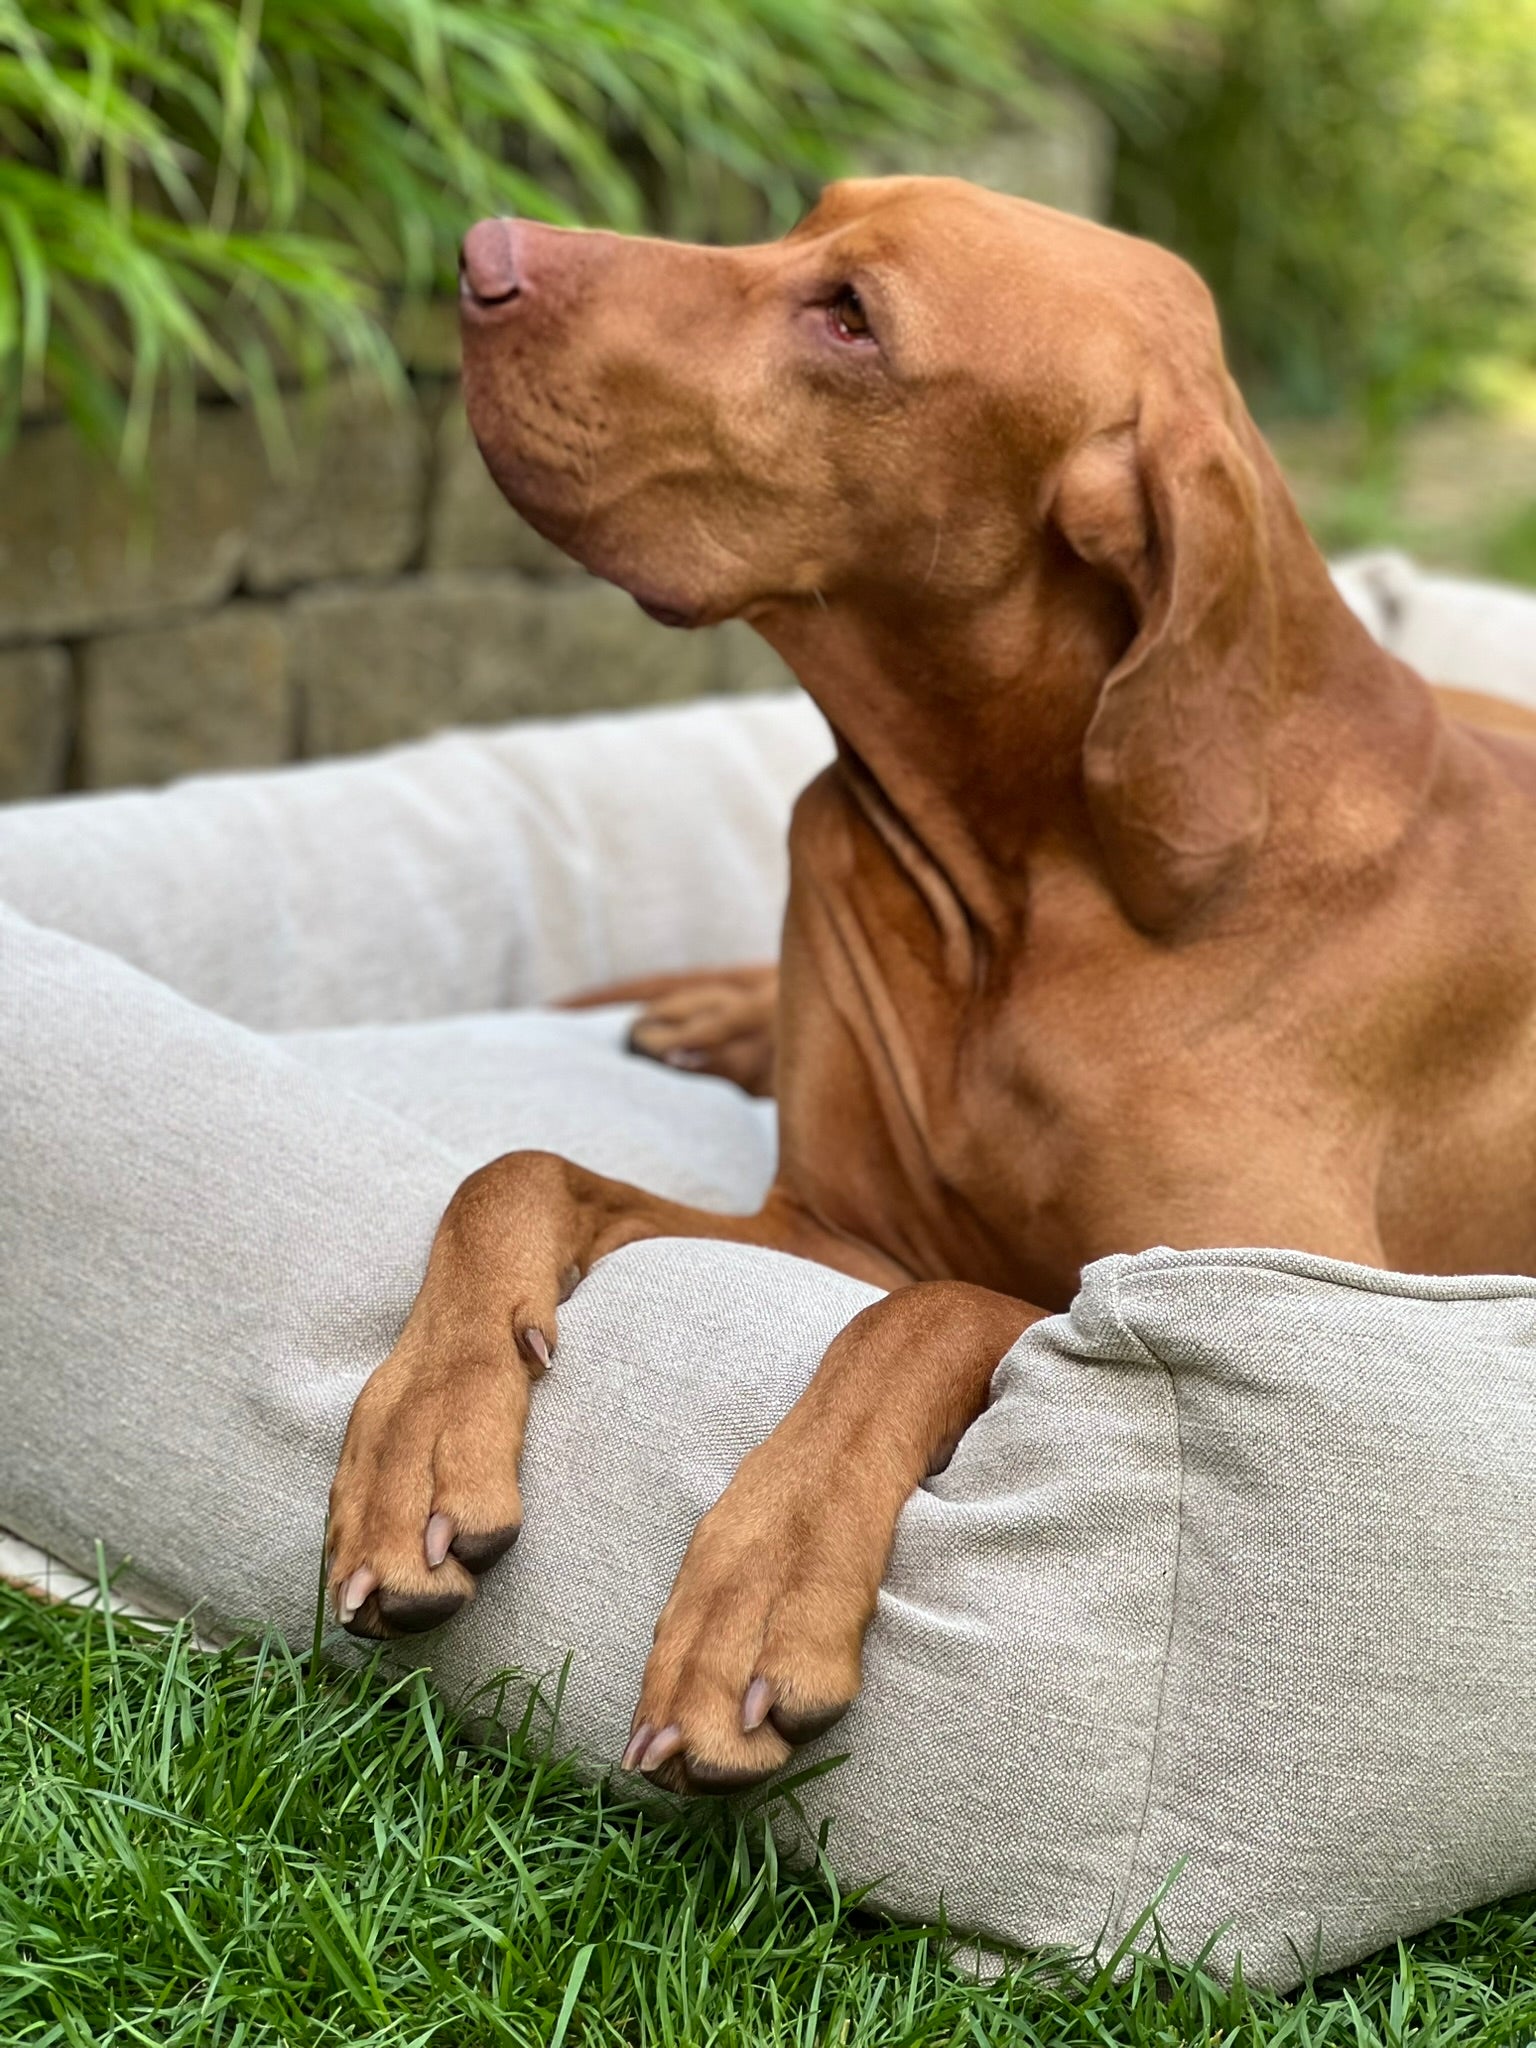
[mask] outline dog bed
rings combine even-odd
[[[446,737],[379,757],[0,812],[0,1524],[65,1565],[90,1571],[98,1540],[134,1598],[223,1630],[254,1621],[309,1639],[327,1486],[350,1401],[401,1325],[439,1212],[461,1176],[500,1149],[540,1144],[697,1203],[752,1206],[772,1171],[773,1107],[623,1054],[624,1012],[558,1016],[527,1007],[622,974],[772,954],[788,802],[828,751],[811,707],[784,697]],[[1024,1944],[1113,1949],[1152,1899],[1169,1948],[1283,1986],[1490,1897],[1536,1884],[1536,1280],[1393,1276],[1281,1250],[1111,1257],[1088,1269],[1073,1310],[1031,1329],[999,1368],[993,1405],[904,1514],[855,1709],[803,1758],[848,1757],[799,1791],[787,1833],[827,1822],[831,1864],[888,1909]],[[656,1241],[605,1260],[563,1313],[560,1357],[533,1397],[522,1542],[453,1623],[403,1650],[461,1701],[502,1667],[565,1680],[558,1740],[601,1772],[620,1755],[653,1622],[693,1524],[872,1290],[811,1264],[748,1247]],[[1504,605],[1511,638],[1446,634],[1454,680],[1536,694],[1536,602],[1442,591],[1483,618]],[[1437,612],[1436,586],[1397,559],[1344,572],[1350,599],[1400,645]]]

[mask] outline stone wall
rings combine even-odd
[[[331,390],[294,418],[296,455],[274,473],[252,417],[232,407],[208,407],[179,432],[168,428],[151,454],[146,491],[127,488],[60,423],[32,423],[0,466],[0,797],[160,782],[178,774],[360,750],[457,724],[616,706],[771,685],[784,676],[773,656],[744,627],[684,636],[653,624],[622,594],[585,576],[512,514],[484,474],[450,381],[426,377],[407,403]]]
[[[132,491],[58,421],[31,420],[0,464],[0,800],[167,780],[173,776],[348,752],[415,737],[447,724],[565,713],[772,686],[788,680],[778,661],[744,626],[686,635],[654,625],[622,594],[585,576],[515,517],[485,476],[457,399],[452,317],[400,340],[415,373],[410,400],[394,404],[338,388],[293,408],[293,459],[274,468],[252,415],[229,406],[206,406],[179,430],[167,424],[150,453],[147,489]],[[1071,94],[1044,95],[1028,130],[986,136],[941,160],[910,145],[872,169],[945,169],[1086,214],[1102,213],[1112,152],[1104,120]]]

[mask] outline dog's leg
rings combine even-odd
[[[472,1594],[475,1577],[497,1561],[516,1539],[522,1519],[517,1474],[531,1381],[542,1374],[557,1343],[556,1309],[598,1258],[628,1243],[662,1235],[735,1240],[793,1251],[888,1287],[906,1278],[875,1255],[822,1229],[778,1191],[755,1217],[732,1217],[673,1203],[582,1169],[550,1153],[508,1154],[472,1175],[455,1194],[436,1233],[421,1289],[394,1349],[368,1381],[353,1408],[331,1493],[328,1575],[337,1613],[353,1634],[380,1637],[417,1632],[439,1625]]]
[[[941,1468],[985,1403],[994,1368],[1020,1334],[1045,1313],[1017,1300],[955,1281],[908,1286],[865,1310],[834,1341],[807,1390],[776,1430],[746,1458],[717,1504],[699,1522],[656,1630],[623,1763],[678,1792],[723,1792],[753,1784],[784,1764],[794,1746],[824,1731],[846,1710],[859,1688],[861,1651],[904,1502],[926,1474]]]
[[[779,972],[775,965],[725,968],[655,976],[583,992],[560,1006],[575,1009],[636,1000],[646,1005],[628,1035],[631,1050],[673,1067],[730,1079],[749,1094],[762,1097],[774,1093]]]

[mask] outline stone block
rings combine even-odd
[[[24,428],[0,462],[0,640],[72,636],[178,609],[211,606],[233,589],[241,573],[252,506],[264,483],[265,464],[252,421],[233,407],[206,410],[195,435],[166,433],[155,441],[147,489],[130,487],[63,422]]]
[[[715,631],[690,632],[661,626],[642,613],[632,599],[615,587],[584,577],[543,592],[541,627],[535,657],[544,679],[548,711],[558,716],[568,710],[611,709],[685,700],[720,689],[723,682],[720,639]]]
[[[384,394],[353,394],[334,388],[314,396],[297,398],[289,411],[295,461],[265,482],[251,504],[243,577],[249,589],[265,593],[332,578],[394,575],[421,552],[426,507],[428,436],[421,414],[409,398],[393,404]]]
[[[795,677],[772,648],[747,626],[739,621],[733,621],[713,630],[711,637],[715,644],[716,678],[712,687],[722,692],[745,693],[789,689],[797,686]]]
[[[201,771],[275,764],[291,757],[294,723],[284,607],[242,602],[177,624],[108,636],[84,648],[80,735],[80,771],[86,787],[157,784],[177,776]]]
[[[71,711],[71,682],[69,654],[60,646],[36,646],[0,652],[0,800],[38,797],[52,794],[62,786],[69,750]]]
[[[374,586],[352,584],[306,594],[293,604],[293,671],[302,707],[303,751],[309,755],[356,751],[416,737],[448,725],[495,722],[522,716],[553,716],[687,698],[728,686],[718,634],[682,634],[650,622],[622,592],[583,577],[548,585],[513,575],[447,573]]]
[[[251,414],[230,406],[206,406],[187,427],[167,426],[154,437],[143,486],[129,485],[59,421],[26,427],[0,462],[0,642],[83,635],[174,613],[210,608],[242,584],[264,592],[327,577],[395,574],[420,552],[425,509],[427,436],[417,410],[337,390],[293,402],[293,465],[275,475]]]
[[[514,570],[537,577],[582,575],[578,565],[542,537],[512,510],[489,476],[469,429],[462,404],[456,401],[446,406],[438,431],[433,492],[428,521],[426,564],[432,570]]]

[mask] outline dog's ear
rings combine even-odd
[[[1106,679],[1084,739],[1083,768],[1090,814],[1116,890],[1133,920],[1147,930],[1164,931],[1202,903],[1240,868],[1265,835],[1267,816],[1265,748],[1274,676],[1274,610],[1257,477],[1221,406],[1158,390],[1144,395],[1137,421],[1090,437],[1073,450],[1062,472],[1053,505],[1054,522],[1075,552],[1122,587],[1137,626],[1133,642]]]

